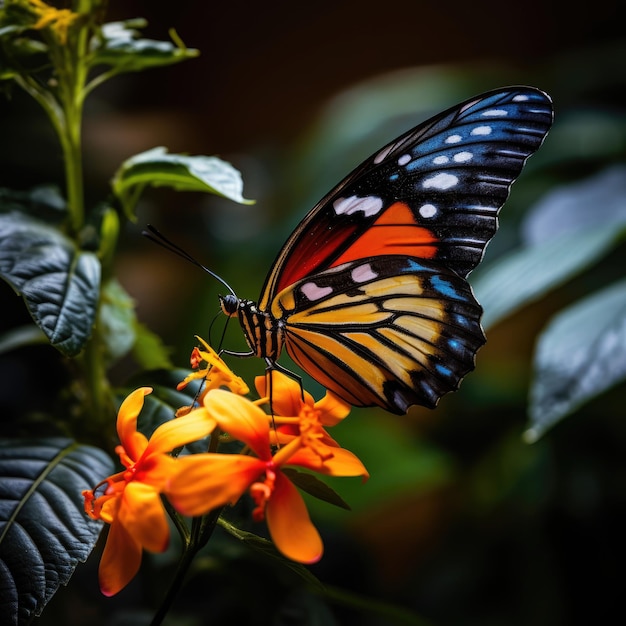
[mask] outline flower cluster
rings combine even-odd
[[[49,27],[51,32],[56,36],[61,44],[67,43],[68,31],[73,22],[80,16],[68,9],[58,9],[40,0],[28,0],[26,4],[28,7],[38,19],[31,27],[35,29],[41,29]]]
[[[150,388],[141,388],[132,392],[121,405],[116,422],[120,445],[115,449],[125,470],[107,478],[92,490],[83,492],[87,515],[111,524],[99,571],[101,591],[107,595],[114,595],[131,580],[139,569],[143,549],[154,552],[163,552],[169,543],[169,526],[162,496],[167,499],[178,515],[196,517],[235,503],[247,492],[256,504],[252,515],[256,521],[265,519],[272,539],[278,550],[294,561],[311,564],[322,558],[323,546],[319,533],[311,521],[304,500],[284,469],[288,467],[304,469],[326,475],[368,477],[367,470],[355,455],[339,446],[325,430],[341,421],[348,413],[350,407],[329,392],[316,403],[310,394],[302,390],[300,383],[275,370],[257,378],[255,384],[261,399],[254,401],[246,397],[249,388],[204,341],[202,349],[196,348],[192,355],[193,373],[178,386],[183,387],[195,379],[202,379],[205,384],[196,404],[179,410],[176,417],[158,427],[149,439],[137,431],[137,420]],[[215,451],[175,456],[171,452],[210,434],[214,442],[226,436],[244,444],[242,453],[235,454]]]

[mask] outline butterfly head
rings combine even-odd
[[[233,294],[229,294],[225,296],[219,296],[220,306],[223,313],[228,317],[233,317],[237,315],[240,302],[238,297]]]

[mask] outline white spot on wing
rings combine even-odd
[[[473,154],[471,152],[467,151],[463,151],[458,153],[453,156],[453,160],[458,163],[463,163],[468,161],[472,159],[473,158]]]
[[[351,196],[348,198],[340,198],[334,201],[333,207],[337,215],[345,214],[350,215],[359,211],[363,211],[365,218],[379,213],[383,206],[383,200],[375,196],[357,197],[359,196]]]
[[[373,162],[377,164],[383,161],[393,149],[395,146],[395,144],[393,144],[389,146],[380,151],[374,158]]]
[[[319,300],[332,293],[333,289],[329,286],[325,287],[320,287],[312,282],[307,282],[300,287],[301,292],[311,301]]]
[[[454,186],[458,183],[458,177],[448,173],[439,173],[423,181],[423,188],[433,188],[443,190],[448,189]]]
[[[526,101],[529,99],[527,95],[521,94],[520,94],[513,97],[513,101],[518,102],[522,101]]]
[[[426,218],[431,218],[438,212],[435,206],[431,204],[423,204],[418,210],[421,217]]]
[[[372,269],[370,264],[365,264],[352,269],[351,276],[354,282],[359,283],[365,282],[371,280],[375,279],[379,276]]]
[[[409,154],[405,154],[398,158],[398,164],[401,166],[405,165],[409,162],[411,161],[411,157]]]
[[[438,156],[433,159],[433,163],[437,165],[442,165],[448,163],[449,159],[447,156],[443,155],[442,156]]]
[[[491,110],[484,111],[481,116],[488,117],[503,117],[508,115],[508,111],[504,109],[489,109]]]
[[[492,130],[492,126],[478,126],[471,131],[471,135],[477,136],[478,135],[487,135],[491,134]]]
[[[458,143],[462,140],[462,136],[458,134],[455,134],[448,136],[445,141],[445,143],[450,144]]]

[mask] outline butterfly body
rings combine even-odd
[[[482,311],[465,279],[481,260],[486,246],[497,230],[497,215],[528,156],[539,148],[553,120],[550,97],[533,87],[512,87],[484,94],[441,113],[399,137],[362,163],[309,212],[283,246],[264,284],[258,304],[231,295],[221,299],[224,313],[238,317],[251,352],[273,368],[284,347],[296,364],[323,385],[354,406],[380,406],[394,413],[404,413],[414,403],[434,408],[440,396],[455,389],[474,366],[475,353],[486,340],[479,322]]]

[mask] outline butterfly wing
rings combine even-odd
[[[262,289],[258,307],[265,311],[279,292],[305,277],[351,261],[386,255],[431,259],[465,277],[480,261],[486,245],[496,232],[498,211],[508,196],[511,185],[520,173],[526,159],[539,148],[553,120],[551,100],[544,92],[530,87],[513,87],[483,94],[445,111],[404,134],[362,163],[310,211],[283,246]]]
[[[404,413],[412,403],[433,407],[444,393],[456,389],[465,375],[474,367],[475,353],[485,341],[480,324],[481,310],[464,278],[481,260],[486,245],[496,232],[498,213],[527,158],[539,148],[553,120],[550,97],[535,88],[515,87],[486,93],[439,114],[396,139],[361,164],[310,211],[284,245],[263,287],[257,310],[283,333],[285,346],[292,359],[319,382],[354,406],[379,405],[394,413]],[[263,331],[255,328],[255,334],[248,333],[251,344],[263,344]]]
[[[381,406],[394,413],[403,414],[412,403],[434,407],[441,395],[457,388],[461,380],[474,366],[475,353],[485,340],[480,324],[481,308],[475,300],[467,281],[435,262],[397,256],[382,256],[360,261],[352,261],[305,278],[281,292],[274,301],[272,311],[274,318],[283,320],[286,349],[293,360],[319,382],[354,406]]]

